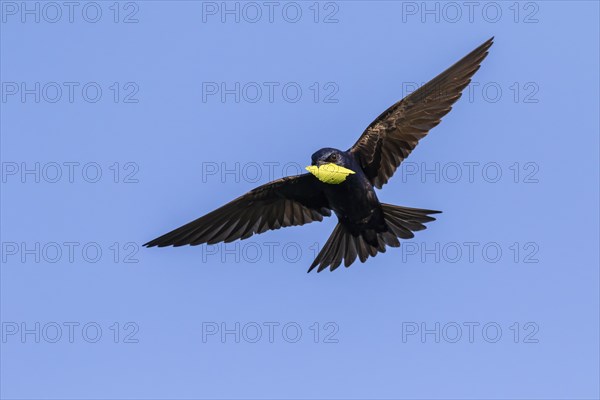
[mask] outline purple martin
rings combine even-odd
[[[351,148],[346,151],[325,147],[313,154],[311,166],[307,167],[310,173],[282,178],[258,187],[217,209],[189,223],[146,243],[146,247],[155,247],[212,244],[249,238],[253,235],[285,227],[302,225],[315,221],[320,221],[334,212],[338,219],[336,227],[307,272],[316,268],[319,272],[329,267],[332,272],[343,263],[348,268],[357,258],[362,262],[386,250],[386,246],[396,247],[400,245],[399,239],[414,238],[414,232],[426,229],[424,224],[436,220],[431,215],[439,211],[398,206],[379,202],[375,190],[387,183],[398,167],[429,131],[440,123],[442,117],[448,113],[480,66],[493,42],[491,38],[439,75],[387,109],[370,124]]]

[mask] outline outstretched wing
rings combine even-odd
[[[323,217],[332,215],[328,203],[322,189],[322,185],[312,174],[304,174],[299,176],[286,177],[263,185],[230,202],[218,209],[179,228],[147,243],[143,246],[151,247],[156,246],[161,247],[168,246],[197,245],[205,243],[212,244],[220,242],[229,242],[239,239],[246,239],[254,234],[289,226],[301,225],[315,221],[321,221]]]
[[[373,121],[350,150],[356,156],[368,178],[375,187],[380,188],[389,180],[399,165],[411,152],[417,145],[419,140],[428,134],[431,129],[440,123],[442,117],[450,111],[453,105],[461,96],[461,92],[470,82],[471,78],[478,69],[493,42],[492,37],[455,64],[423,86],[389,108]]]

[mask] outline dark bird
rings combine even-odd
[[[312,173],[282,178],[256,188],[210,213],[145,244],[150,247],[214,244],[242,239],[271,230],[319,221],[335,212],[339,222],[307,272],[317,267],[319,272],[329,267],[332,272],[343,263],[348,268],[358,257],[362,263],[369,257],[386,251],[386,246],[399,247],[399,239],[414,238],[413,232],[425,229],[424,223],[436,220],[429,215],[441,212],[379,203],[374,187],[380,189],[386,184],[402,161],[410,154],[417,144],[451,109],[480,66],[493,42],[491,38],[438,76],[386,110],[371,123],[352,147],[346,151],[329,148],[321,149],[312,155],[312,165],[306,168]]]

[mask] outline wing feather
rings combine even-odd
[[[196,245],[206,243],[213,244],[221,242],[229,242],[239,239],[245,239],[255,234],[284,227],[301,225],[315,221],[322,221],[323,217],[331,215],[331,210],[322,189],[322,184],[310,173],[296,176],[287,177],[268,183],[253,190],[210,213],[145,244],[144,246],[153,247]]]
[[[390,107],[373,121],[350,150],[357,158],[374,187],[380,188],[389,180],[399,165],[412,151],[421,139],[427,135],[429,131],[440,123],[442,118],[452,109],[452,105],[461,97],[461,92],[470,82],[473,75],[479,68],[493,42],[491,38],[445,71],[414,92]]]

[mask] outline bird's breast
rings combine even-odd
[[[327,185],[325,192],[331,208],[336,214],[340,220],[355,223],[360,223],[360,221],[367,220],[379,209],[380,204],[373,188],[368,181],[360,179],[360,176],[350,176],[345,183],[337,185]]]

